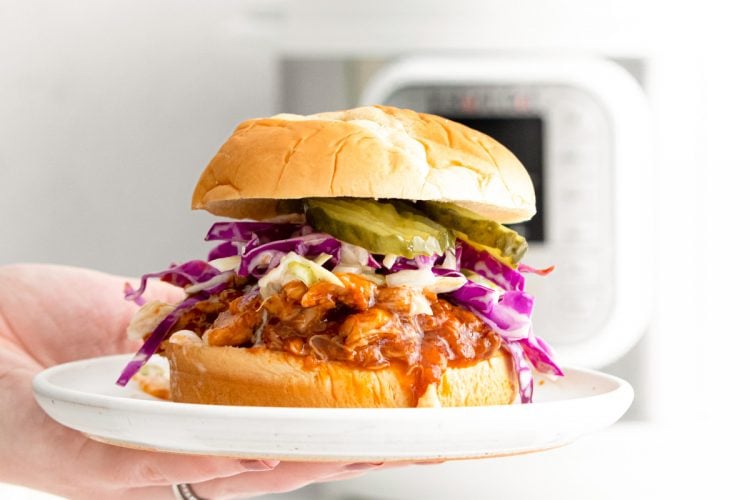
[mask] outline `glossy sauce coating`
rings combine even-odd
[[[308,287],[299,280],[286,284],[279,293],[265,300],[229,292],[200,303],[185,314],[180,322],[182,329],[188,327],[201,334],[208,345],[252,347],[258,341],[269,348],[307,357],[310,362],[338,361],[362,368],[375,370],[394,365],[403,367],[405,373],[415,380],[415,397],[421,396],[430,384],[439,380],[446,368],[470,365],[493,356],[501,346],[501,338],[472,313],[432,294],[407,287],[380,287],[360,276],[353,274],[337,274],[344,284],[343,288],[328,282],[320,282]],[[432,314],[424,314],[426,308],[432,309]]]

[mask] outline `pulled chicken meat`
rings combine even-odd
[[[330,360],[348,363],[361,368],[376,369],[399,364],[416,376],[415,394],[420,397],[430,383],[438,381],[448,367],[465,366],[493,356],[501,346],[501,337],[472,313],[433,294],[408,287],[379,287],[358,274],[337,274],[344,287],[323,281],[308,287],[299,280],[285,285],[279,293],[263,300],[257,294],[245,295],[238,291],[226,291],[219,296],[200,303],[182,317],[181,326],[203,334],[203,339],[208,345],[249,347],[259,345],[322,361]],[[425,314],[425,304],[430,308],[433,314]]]

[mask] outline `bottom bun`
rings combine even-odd
[[[502,350],[493,357],[467,367],[447,369],[438,384],[432,384],[419,399],[414,393],[414,378],[395,366],[377,370],[358,369],[338,362],[317,362],[289,354],[260,347],[248,348],[207,346],[201,343],[181,343],[167,342],[165,353],[170,363],[170,383],[171,399],[178,402],[250,406],[303,407],[422,407],[499,405],[512,403],[517,391],[512,362],[506,351]]]

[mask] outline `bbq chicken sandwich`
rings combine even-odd
[[[123,371],[117,383],[125,385],[155,352],[167,357],[170,367],[169,396],[173,401],[212,404],[301,407],[423,407],[493,405],[532,401],[534,371],[562,376],[549,346],[533,333],[531,322],[533,299],[525,290],[525,273],[546,274],[520,262],[527,247],[525,239],[504,224],[525,221],[535,214],[535,192],[526,170],[510,151],[488,136],[442,117],[389,107],[375,106],[303,116],[285,114],[242,122],[200,176],[191,205],[223,218],[210,228],[205,239],[215,244],[206,260],[194,260],[143,276],[139,288],[127,287],[126,298],[143,305],[130,324],[129,335],[145,340],[140,350]],[[180,303],[144,302],[147,280],[156,278],[185,289]]]

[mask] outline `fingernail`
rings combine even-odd
[[[346,465],[344,469],[351,471],[361,471],[375,469],[381,467],[383,464],[383,462],[375,462],[371,463],[354,463]]]
[[[246,470],[259,472],[272,470],[278,466],[280,462],[276,460],[241,460],[240,462],[242,466],[246,468]]]

